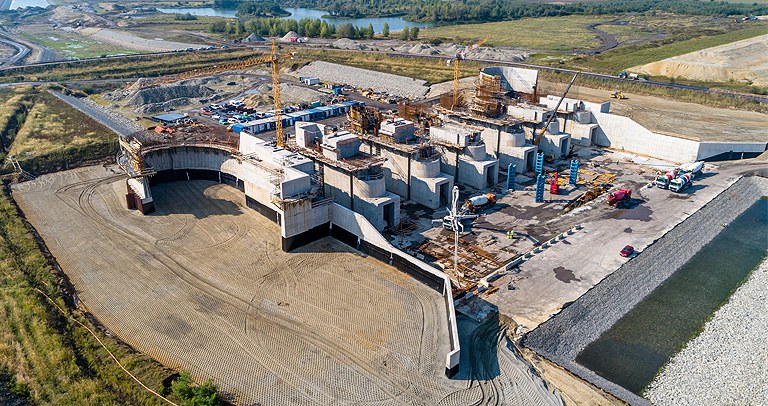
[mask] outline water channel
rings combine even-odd
[[[577,356],[576,361],[601,376],[639,395],[669,359],[700,331],[704,324],[719,307],[727,301],[733,291],[746,280],[750,273],[762,263],[768,255],[768,199],[763,197],[729,225],[686,264],[607,331]],[[677,248],[683,250],[685,246]]]
[[[342,18],[324,17],[329,12],[321,10],[302,8],[285,8],[291,15],[285,19],[300,20],[304,18],[317,19],[321,19],[330,24],[339,25],[347,23],[362,27],[366,27],[371,23],[376,33],[380,33],[385,23],[389,24],[390,30],[394,32],[402,30],[405,26],[424,28],[432,26],[434,24],[419,22],[408,22],[399,17],[350,18]],[[212,16],[232,18],[237,18],[236,10],[232,9],[196,8],[158,8],[157,10],[164,13],[190,14],[201,16]]]

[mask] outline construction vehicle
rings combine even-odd
[[[680,192],[686,189],[692,185],[692,181],[694,176],[692,173],[683,173],[674,179],[670,182],[669,189],[674,192]]]
[[[657,187],[664,189],[668,189],[670,182],[678,176],[679,170],[678,168],[674,168],[663,175],[658,177],[655,182]]]
[[[161,134],[165,133],[170,135],[176,132],[175,128],[171,126],[164,127],[163,125],[159,125],[155,127],[154,128],[155,133],[160,134]]]
[[[607,202],[608,204],[617,208],[623,208],[628,206],[631,201],[631,189],[621,188],[611,193],[608,198]]]
[[[614,91],[616,92],[612,92],[610,95],[611,98],[615,98],[620,100],[622,99],[626,99],[627,97],[620,91]]]
[[[475,213],[483,209],[491,206],[496,203],[496,195],[489,193],[475,196],[468,198],[462,208],[462,209],[470,212]]]
[[[671,170],[656,179],[656,185],[660,188],[666,189],[670,188],[671,182],[677,178],[684,174],[691,174],[690,180],[695,179],[702,171],[704,163],[703,161],[696,161]]]
[[[547,120],[545,124],[542,128],[537,138],[535,138],[533,144],[538,146],[540,142],[547,130],[552,121],[556,118],[558,109],[575,81],[580,72],[577,72],[573,77],[567,86],[563,94],[554,109],[554,113],[550,115],[549,119]]]
[[[485,38],[480,41],[459,51],[451,58],[446,62],[449,67],[452,63],[454,69],[453,92],[452,110],[455,110],[460,104],[459,86],[460,68],[460,61],[466,59],[467,54],[481,46],[489,40]]]
[[[702,161],[697,161],[686,165],[680,168],[681,172],[689,173],[693,175],[693,179],[702,173],[704,162]]]
[[[559,173],[555,172],[552,177],[552,179],[550,185],[550,193],[553,195],[558,195],[559,193],[559,188],[558,181]]]

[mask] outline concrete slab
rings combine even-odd
[[[520,265],[518,270],[509,272],[492,284],[502,287],[486,300],[496,305],[500,312],[513,318],[520,326],[521,332],[533,329],[620,267],[627,259],[617,255],[623,246],[632,244],[639,252],[700,208],[735,181],[736,177],[717,174],[717,168],[708,165],[705,176],[696,182],[696,186],[681,194],[654,187],[647,187],[634,191],[633,198],[639,199],[639,204],[629,209],[611,209],[612,215],[607,218],[587,219],[583,224],[583,229],[564,240],[554,244]],[[608,206],[603,202],[597,201],[582,211],[594,210],[595,205]],[[507,284],[512,284],[516,289],[508,290]],[[585,213],[577,213],[572,216],[577,218]]]

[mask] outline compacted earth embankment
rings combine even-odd
[[[686,263],[702,248],[719,234],[727,224],[731,222],[763,196],[768,195],[768,178],[752,176],[742,178],[643,251],[640,255],[628,262],[558,314],[524,337],[523,344],[545,357],[565,367],[585,379],[633,404],[642,404],[648,402],[633,393],[601,377],[573,361],[579,353],[632,309],[657,287]]]

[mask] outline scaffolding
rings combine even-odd
[[[473,114],[484,117],[496,117],[500,115],[502,107],[501,98],[503,94],[501,83],[501,77],[484,74],[480,74],[476,87],[476,93],[471,106],[470,110]]]

